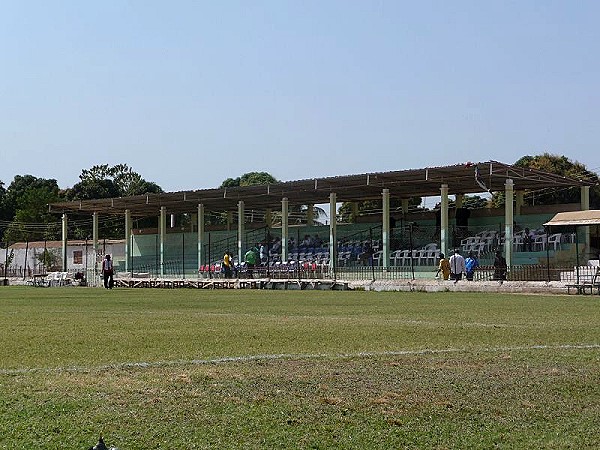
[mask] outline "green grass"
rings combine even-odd
[[[200,290],[114,290],[67,288],[4,287],[0,289],[0,449],[84,449],[95,443],[99,434],[119,449],[272,448],[600,448],[600,323],[598,297],[501,295],[473,293],[410,293]]]

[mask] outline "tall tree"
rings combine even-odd
[[[4,195],[4,204],[5,212],[10,219],[13,219],[16,213],[20,199],[28,190],[40,188],[45,188],[50,191],[58,194],[59,188],[56,180],[40,178],[30,175],[16,175]]]
[[[119,164],[111,167],[105,164],[103,165],[96,165],[89,169],[83,169],[79,177],[80,181],[67,191],[67,197],[72,200],[85,200],[140,195],[148,193],[159,193],[163,192],[162,188],[154,182],[150,182],[143,179],[141,175],[125,164]]]
[[[5,240],[11,241],[28,240],[44,238],[54,238],[57,230],[56,224],[56,217],[48,213],[48,204],[60,200],[58,184],[55,179],[43,179],[28,175],[23,176],[16,176],[6,192],[5,202],[8,206],[8,212],[12,214],[12,220],[4,235]]]
[[[600,207],[600,192],[599,179],[597,174],[588,170],[585,165],[578,162],[574,162],[565,156],[546,153],[534,156],[524,156],[515,162],[515,166],[540,170],[570,178],[589,181],[596,184],[590,188],[590,207],[596,209]],[[580,199],[580,189],[576,187],[567,188],[563,187],[555,187],[541,186],[538,191],[528,193],[524,199],[525,204],[536,204],[541,205],[571,203],[579,203]],[[497,192],[492,197],[492,204],[495,208],[504,205],[504,192]]]
[[[339,217],[342,222],[352,223],[356,222],[357,216],[372,214],[380,214],[383,206],[382,200],[370,200],[366,201],[357,202],[355,209],[352,202],[343,202],[338,211]],[[413,197],[409,199],[409,207],[418,208],[422,201],[422,197]],[[401,208],[401,200],[394,198],[390,198],[390,209],[392,210]]]
[[[11,217],[9,216],[8,212],[5,207],[5,203],[6,189],[4,188],[4,184],[0,179],[0,221],[5,220],[10,220]]]
[[[223,181],[220,188],[242,186],[265,185],[280,182],[270,174],[266,172],[249,172],[244,174],[240,177],[234,178],[229,178]]]

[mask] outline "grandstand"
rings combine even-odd
[[[245,275],[243,256],[248,249],[262,246],[257,277],[283,278],[384,279],[429,277],[438,263],[440,254],[458,247],[464,255],[472,251],[479,259],[482,267],[491,265],[493,251],[501,249],[515,275],[521,266],[546,267],[531,277],[537,279],[550,278],[549,265],[571,267],[575,259],[575,242],[579,241],[582,260],[594,258],[599,236],[584,229],[578,231],[566,229],[550,233],[542,225],[558,212],[589,209],[589,182],[491,161],[449,166],[292,181],[268,185],[187,191],[109,199],[53,203],[49,211],[62,215],[63,235],[62,243],[63,271],[68,271],[69,222],[72,218],[91,217],[93,228],[90,246],[96,255],[101,254],[97,223],[101,217],[119,217],[124,223],[123,256],[114,259],[120,273],[157,277],[206,278],[221,277],[221,261],[225,251],[233,251],[237,277]],[[523,199],[539,190],[556,189],[580,189],[582,202],[576,204],[537,206],[526,206]],[[483,208],[468,210],[461,205],[465,194],[488,194],[500,191],[508,200],[503,209]],[[358,215],[351,224],[338,221],[337,210],[340,202],[360,202],[376,199],[383,207]],[[409,209],[408,199],[419,196],[440,197],[440,205],[433,210]],[[329,224],[316,224],[311,213],[314,204],[329,204]],[[308,212],[305,217],[290,219],[290,207],[302,205]],[[206,225],[206,216],[219,214],[228,219],[220,225]],[[154,228],[135,227],[139,220],[157,220]],[[525,246],[525,228],[530,231],[533,241]],[[391,198],[401,207],[390,208]],[[481,270],[481,278],[488,277],[487,272]],[[451,207],[450,196],[455,196]]]

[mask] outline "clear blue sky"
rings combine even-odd
[[[82,169],[98,164],[126,163],[145,178],[170,191],[217,187],[224,179],[252,171],[265,171],[282,180],[415,168],[494,159],[511,164],[523,155],[547,152],[564,155],[598,172],[600,148],[600,61],[598,57],[600,1],[331,1],[325,0],[275,1],[52,1],[0,1],[0,179],[7,184],[17,175],[31,174],[43,178],[56,178],[63,189],[77,182]]]

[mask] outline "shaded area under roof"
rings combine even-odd
[[[513,166],[494,161],[468,163],[449,166],[309,179],[277,183],[268,185],[205,189],[117,198],[53,203],[49,205],[50,212],[61,213],[65,212],[90,213],[96,212],[108,215],[121,215],[128,209],[134,217],[158,216],[161,207],[166,207],[169,213],[194,213],[198,204],[204,204],[206,211],[235,211],[239,201],[244,201],[245,209],[264,210],[269,208],[280,210],[282,198],[287,198],[290,204],[300,205],[328,203],[330,193],[337,193],[337,202],[348,202],[381,199],[382,189],[389,189],[391,198],[402,198],[439,196],[441,184],[448,184],[449,194],[469,194],[504,191],[505,180],[513,179],[515,190],[537,190],[550,187],[572,187],[595,184],[586,180],[577,180],[537,170]]]

